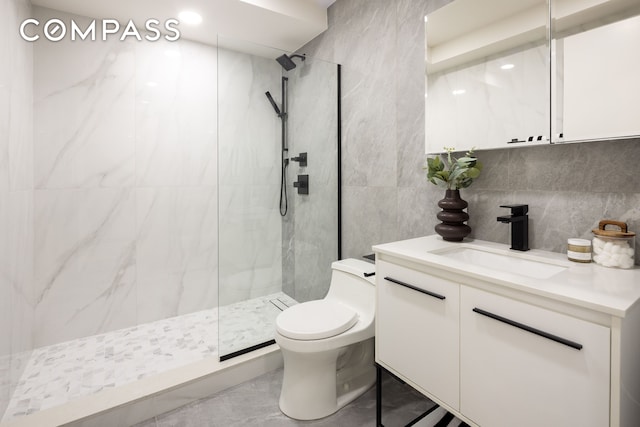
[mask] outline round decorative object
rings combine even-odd
[[[464,237],[468,236],[471,232],[471,228],[463,223],[469,219],[469,215],[462,210],[468,207],[468,203],[460,197],[460,190],[446,190],[444,199],[440,200],[437,205],[443,210],[437,214],[437,217],[442,223],[435,226],[435,230],[445,241],[458,242],[462,241]]]

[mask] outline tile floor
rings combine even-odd
[[[220,344],[225,354],[272,339],[275,318],[280,311],[277,307],[293,305],[295,301],[282,292],[219,308],[223,322],[218,325],[218,308],[189,314],[40,348],[34,350],[18,383],[3,417],[3,421],[62,404],[76,398],[96,393],[104,389],[116,387],[127,383],[218,354],[218,326],[222,330]]]
[[[134,427],[275,427],[298,426],[331,427],[374,427],[376,406],[375,387],[335,414],[320,420],[312,421],[298,421],[290,419],[280,412],[278,402],[282,380],[282,370],[280,369],[226,390],[204,399],[138,424]],[[383,380],[383,424],[388,427],[405,426],[435,404],[411,388],[384,373]],[[419,422],[416,426],[435,426],[446,412],[439,408],[428,417]],[[462,423],[455,419],[439,427],[458,427]]]
[[[281,292],[262,297],[220,307],[219,326],[221,333],[219,343],[219,355],[222,356],[274,339],[275,318],[282,310],[297,303],[294,299]]]

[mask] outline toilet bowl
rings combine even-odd
[[[293,419],[310,420],[325,417],[335,412],[361,395],[375,383],[374,348],[375,292],[375,265],[355,259],[347,259],[332,263],[332,274],[329,292],[324,299],[306,302],[288,308],[277,316],[275,339],[281,349],[284,361],[284,374],[279,403],[282,412]]]

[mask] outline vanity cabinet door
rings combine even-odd
[[[540,427],[567,426],[600,427],[609,425],[610,344],[610,332],[609,328],[462,285],[461,290],[461,354],[460,359],[461,395],[461,412],[481,426],[494,427]]]
[[[455,409],[459,409],[459,285],[421,272],[382,261],[377,261],[376,360],[394,373],[416,385],[420,391],[445,403]]]

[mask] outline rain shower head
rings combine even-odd
[[[297,67],[296,66],[296,65],[292,58],[300,58],[303,62],[306,58],[306,57],[302,55],[295,54],[290,56],[286,54],[284,54],[275,59],[286,71],[289,71]]]
[[[281,116],[281,112],[272,96],[268,90],[265,94],[275,111],[276,113],[279,117]]]

